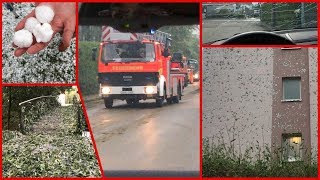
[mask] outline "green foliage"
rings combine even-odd
[[[39,99],[32,103],[23,105],[22,110],[22,120],[24,128],[24,129],[26,132],[30,132],[32,129],[32,125],[36,122],[44,115],[51,112],[52,110],[58,106],[59,106],[59,104],[55,98],[48,98],[44,99]]]
[[[9,140],[17,138],[20,136],[21,136],[23,135],[19,132],[17,131],[13,131],[5,130],[2,132],[2,141],[3,143],[7,143]]]
[[[80,41],[99,41],[101,40],[101,36],[102,26],[79,26],[79,37]]]
[[[81,137],[77,132],[77,109],[76,105],[70,105],[72,106],[59,107],[52,110],[51,113],[42,116],[40,121],[33,123],[32,130],[26,136],[16,131],[3,131],[2,137],[3,139],[3,149],[2,160],[3,170],[2,172],[4,177],[97,177],[101,176],[97,160],[90,140],[85,137]]]
[[[89,141],[82,137],[76,136],[66,136],[66,137],[54,135],[47,136],[40,134],[35,134],[27,136],[22,135],[7,141],[3,144],[2,165],[3,169],[2,172],[4,177],[97,177],[101,176],[100,173],[97,162],[92,146]],[[5,131],[2,136],[7,136]]]
[[[231,146],[227,146],[224,144],[214,144],[209,142],[209,139],[205,138],[203,140],[202,172],[204,177],[317,177],[318,167],[316,161],[306,162],[293,162],[289,163],[281,162],[277,160],[273,160],[271,152],[268,148],[252,147],[248,148],[243,154],[239,154],[235,153],[235,147]],[[252,154],[252,149],[258,149],[260,153],[254,156]]]
[[[195,26],[166,26],[159,29],[159,31],[161,31],[172,34],[171,35],[172,40],[171,47],[171,53],[175,52],[182,51],[185,56],[189,59],[194,59],[198,60],[199,58],[199,32],[197,28],[199,27]],[[198,34],[194,34],[194,32],[197,32]]]
[[[80,86],[81,92],[85,95],[94,94],[98,94],[99,88],[99,86],[97,78],[98,73],[97,70],[98,69],[97,64],[97,60],[92,60],[92,48],[98,48],[99,46],[99,42],[94,42],[80,41],[79,44],[80,49],[80,53],[79,58],[80,58],[79,63],[79,76]],[[97,59],[97,54],[96,57]]]

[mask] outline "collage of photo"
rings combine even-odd
[[[66,2],[37,1],[33,2],[2,2],[2,62],[1,85],[2,153],[1,168],[2,178],[115,178],[190,178],[199,179],[214,178],[318,178],[318,56],[318,1],[290,2],[264,1],[252,2],[220,2],[200,0],[183,1],[117,2],[100,1],[94,2],[73,0]]]

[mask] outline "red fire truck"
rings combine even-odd
[[[166,99],[168,104],[175,103],[179,103],[183,92],[185,75],[178,70],[172,67],[170,52],[170,34],[158,31],[152,34],[137,34],[116,32],[108,27],[110,30],[107,35],[103,34],[103,41],[101,42],[98,57],[98,80],[100,84],[100,94],[104,101],[106,108],[112,108],[114,99],[125,100],[129,104],[135,104],[139,102],[139,100],[155,99],[157,106],[161,107]]]

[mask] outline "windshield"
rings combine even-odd
[[[153,62],[155,59],[155,55],[154,48],[153,44],[149,43],[143,43],[145,44],[138,42],[131,43],[125,42],[127,43],[109,43],[104,45],[102,53],[102,60],[104,63],[111,62]]]
[[[199,66],[198,65],[198,61],[194,60],[189,60],[189,67],[195,71],[196,73],[198,70]]]
[[[203,10],[202,14],[203,18],[203,42],[205,43],[212,42],[229,38],[236,34],[252,31],[268,31],[287,30],[313,28],[317,28],[317,3],[253,3],[203,3]]]

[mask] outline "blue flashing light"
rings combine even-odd
[[[150,32],[152,35],[156,33],[156,29],[152,28],[151,30],[150,28]]]

